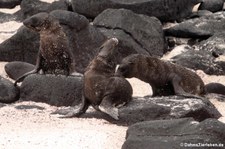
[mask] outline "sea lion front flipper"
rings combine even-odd
[[[99,110],[104,113],[105,113],[113,118],[113,119],[118,120],[119,120],[119,117],[118,108],[114,107],[111,101],[112,100],[110,100],[106,97],[104,97],[104,98],[99,106]]]
[[[24,74],[20,77],[14,82],[14,86],[17,86],[17,83],[23,81],[24,78],[31,74],[35,74],[36,73],[41,69],[40,64],[41,66],[41,62],[43,59],[40,53],[40,50],[39,50],[37,58],[36,63],[35,69],[31,71]]]

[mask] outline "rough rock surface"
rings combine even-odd
[[[202,70],[206,73],[210,75],[214,74],[215,75],[224,75],[225,73],[225,62],[221,61],[219,61],[217,62],[214,56],[209,52],[201,50],[193,50],[193,49],[182,53],[172,58],[172,62],[190,68],[194,70]]]
[[[217,56],[225,54],[225,41],[224,36],[225,38],[225,32],[220,32],[216,33],[211,37],[206,40],[201,41],[197,46],[200,50],[205,51],[211,52],[215,57],[219,57]]]
[[[82,77],[68,76],[58,75],[58,76],[47,74],[49,75],[44,75],[34,74],[27,77],[26,77],[22,83],[20,90],[20,100],[40,102],[49,103],[47,104],[58,106],[68,106],[77,105],[79,104],[81,100],[82,92],[83,81]]]
[[[186,148],[192,148],[196,147],[205,148],[223,148],[225,143],[225,124],[220,122],[215,119],[207,119],[201,122],[200,123],[191,118],[183,118],[185,119],[170,120],[166,120],[148,121],[135,124],[129,127],[127,131],[126,138],[126,142],[123,144],[122,149],[137,149],[139,148],[144,149],[148,149],[151,145],[151,149],[163,149]],[[214,144],[219,146],[211,146]],[[199,146],[191,146],[193,145],[201,145]],[[204,144],[206,146],[200,146]]]
[[[126,105],[120,108],[119,111],[119,121],[113,121],[112,119],[108,121],[124,125],[128,125],[143,121],[153,120],[166,119],[176,119],[186,117],[193,117],[195,120],[200,121],[204,120],[208,118],[217,118],[221,117],[221,115],[211,102],[206,99],[204,100],[191,98],[187,98],[176,96],[171,96],[167,97],[160,97],[150,98],[152,97],[135,98],[130,102]]]
[[[128,36],[132,42],[128,43],[127,47],[131,47],[130,51],[134,51],[135,54],[135,47],[132,47],[134,44],[137,48],[136,51],[140,48],[140,52],[138,50],[138,53],[142,53],[145,51],[151,55],[162,56],[164,52],[165,46],[165,41],[162,29],[162,26],[160,22],[157,18],[153,17],[149,17],[145,15],[142,15],[136,14],[129,10],[125,9],[107,9],[95,18],[93,24],[99,28],[103,28],[102,32],[107,36],[115,30],[116,31],[114,35],[119,39],[123,39],[121,42],[122,44],[127,43],[127,39],[122,38],[120,37],[124,37]],[[130,52],[127,54],[132,53]]]
[[[223,32],[225,29],[225,12],[223,11],[221,12],[219,12],[209,15],[198,18],[190,19],[182,22],[176,25],[171,27],[164,30],[166,36],[171,36],[187,38],[207,38],[218,32]]]
[[[90,0],[72,0],[72,4],[73,10],[88,17],[89,17],[93,18],[97,16],[103,11],[108,8],[115,8],[113,9],[123,8],[131,10],[136,13],[140,14],[144,14],[150,16],[154,16],[158,18],[162,21],[170,21],[179,19],[184,18],[191,14],[192,13],[192,9],[194,5],[202,1],[200,0],[140,0],[131,0],[133,1],[127,0],[121,0],[123,1],[115,0],[100,0],[96,1]]]
[[[0,100],[6,102],[7,104],[7,101],[18,100],[19,98],[20,93],[18,88],[14,86],[12,82],[0,76]]]

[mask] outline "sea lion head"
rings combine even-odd
[[[138,54],[133,54],[129,56],[124,58],[121,63],[116,72],[117,77],[118,76],[122,76],[126,78],[138,77],[137,76],[139,72],[138,71],[138,63],[140,55]]]
[[[56,23],[56,19],[55,19],[50,15],[48,13],[42,12],[37,14],[36,14],[24,20],[23,23],[25,26],[34,31],[39,32],[51,29],[54,23],[55,21]]]
[[[98,56],[105,57],[110,57],[114,55],[115,55],[116,49],[115,51],[115,47],[119,44],[117,43],[119,42],[117,38],[111,38],[109,39],[103,43],[101,47],[100,46],[100,51],[98,55]]]

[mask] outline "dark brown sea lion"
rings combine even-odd
[[[72,54],[69,48],[69,43],[65,33],[64,32],[57,19],[56,19],[47,13],[42,12],[44,13],[39,13],[25,20],[24,20],[23,24],[27,27],[34,31],[39,33],[40,35],[40,46],[37,58],[35,69],[27,73],[20,77],[14,82],[16,86],[17,82],[21,82],[27,75],[39,72],[41,69],[43,73],[52,74],[59,74],[68,75],[74,71],[74,67],[73,58]]]
[[[115,54],[116,50],[115,48],[119,41],[115,38],[111,38],[104,43],[100,48],[99,54],[94,58],[86,69],[84,76],[84,86],[83,93],[82,106],[78,109],[73,108],[65,113],[64,109],[59,112],[54,112],[54,114],[64,114],[68,117],[73,117],[78,116],[86,112],[86,111],[91,104],[96,110],[100,111],[109,115],[114,119],[118,119],[119,114],[118,113],[118,106],[123,105],[130,101],[132,98],[132,88],[128,81],[125,78],[121,77],[114,76],[116,65],[116,58]]]
[[[153,96],[160,96],[177,95],[181,95],[189,97],[194,97],[203,96],[205,93],[205,88],[204,83],[200,77],[196,74],[190,70],[187,69],[179,65],[164,61],[160,60],[160,59],[148,56],[137,54],[133,54],[123,59],[121,64],[118,68],[117,72],[116,73],[117,75],[121,75],[127,78],[135,77],[141,80],[150,84],[152,88],[153,92]]]

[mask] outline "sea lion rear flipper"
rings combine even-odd
[[[24,78],[31,74],[37,73],[38,70],[35,69],[31,71],[26,73],[20,77],[15,81],[14,86],[17,86],[17,83],[23,81]]]
[[[69,107],[71,108],[63,109],[59,109],[51,113],[52,114],[56,114],[63,115],[63,116],[58,117],[60,118],[68,118],[77,117],[81,115],[82,113],[80,109],[81,108],[73,107]]]
[[[107,114],[116,120],[119,120],[119,117],[118,108],[114,107],[112,103],[110,102],[112,101],[107,98],[109,97],[104,97],[104,98],[99,106],[99,110],[102,112]]]
[[[82,103],[80,108],[77,108],[77,106],[66,109],[62,109],[56,110],[57,111],[50,113],[52,114],[56,114],[65,115],[60,117],[61,118],[68,118],[77,117],[84,113],[85,113],[88,108],[90,104],[84,96],[82,96]]]

